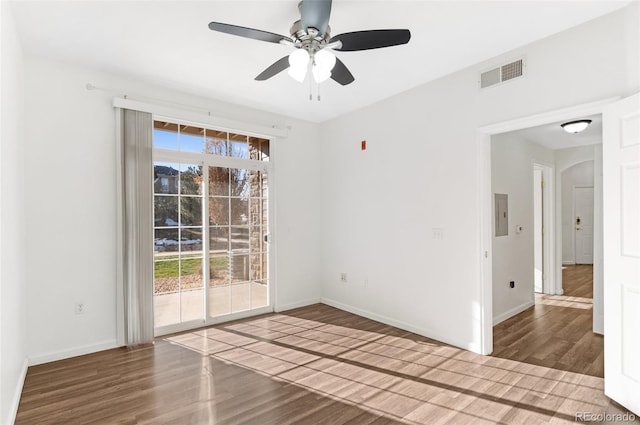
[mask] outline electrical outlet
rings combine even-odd
[[[75,314],[79,315],[80,314],[84,314],[86,309],[85,304],[83,303],[76,303],[75,308]]]
[[[347,273],[341,272],[340,275],[340,281],[344,283],[348,282],[347,281]]]

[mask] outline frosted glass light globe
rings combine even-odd
[[[288,59],[290,67],[289,66],[288,74],[298,82],[303,82],[305,78],[307,71],[307,67],[310,59],[309,55],[307,51],[303,49],[297,49],[289,55],[289,59]]]
[[[314,64],[312,70],[313,76],[316,83],[320,83],[327,80],[331,76],[331,72],[335,65],[336,61],[336,57],[330,52],[326,50],[320,50],[315,54],[314,59]]]

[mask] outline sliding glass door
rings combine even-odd
[[[248,169],[220,167],[209,167],[209,198],[208,202],[209,220],[209,266],[210,270],[209,315],[213,317],[268,306],[268,246],[266,241],[268,236],[268,208],[267,173]]]
[[[261,312],[270,307],[269,284],[269,263],[268,140],[264,139],[164,121],[155,121],[154,132],[154,311],[156,335],[235,317],[241,313]]]

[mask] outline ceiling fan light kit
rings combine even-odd
[[[290,30],[290,37],[255,29],[211,21],[209,25],[210,30],[253,39],[290,46],[296,49],[290,54],[278,60],[257,76],[255,80],[264,81],[287,69],[290,76],[298,82],[303,82],[310,68],[315,82],[319,84],[330,78],[342,85],[347,85],[356,80],[343,62],[334,55],[333,51],[342,52],[368,50],[401,45],[409,42],[411,35],[409,29],[387,29],[350,32],[331,37],[329,22],[332,0],[303,0],[298,6],[302,19],[295,21]]]

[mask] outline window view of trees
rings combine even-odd
[[[154,266],[154,294],[173,293],[188,290],[200,290],[205,286],[202,274],[203,256],[202,180],[202,167],[188,164],[164,163],[155,162],[154,167],[154,225],[155,229],[154,246],[155,255]],[[198,318],[188,309],[178,309],[179,316],[173,318],[176,322]]]
[[[190,152],[224,156],[261,161],[269,161],[269,140],[260,138],[218,130],[178,124],[162,121],[154,121],[154,148],[186,152]]]
[[[267,305],[268,261],[267,244],[264,238],[268,230],[267,173],[241,168],[188,164],[177,162],[154,162],[154,204],[155,296],[176,294],[180,295],[180,308],[166,308],[156,301],[156,326],[201,318],[202,295],[194,298],[194,291],[202,293],[206,282],[211,289],[209,295],[210,315],[214,316]],[[269,161],[269,140],[250,136],[162,121],[154,121],[154,148],[169,151],[198,153],[207,156],[224,156],[253,161]],[[172,310],[169,318],[165,312],[159,321],[158,310]],[[209,275],[204,277],[204,263],[208,259]],[[205,236],[203,225],[208,227],[208,241]],[[195,300],[189,304],[188,297]]]

